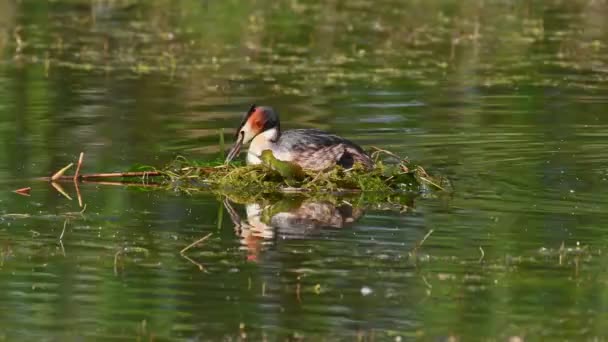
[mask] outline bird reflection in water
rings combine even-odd
[[[248,260],[256,261],[259,253],[265,245],[272,244],[275,239],[299,239],[314,235],[325,229],[340,229],[358,220],[364,213],[363,209],[344,200],[334,198],[326,200],[320,200],[295,196],[283,198],[276,202],[260,201],[245,204],[246,214],[244,220],[227,197],[224,201],[224,205],[228,212],[243,246],[248,250]]]

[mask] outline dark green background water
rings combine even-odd
[[[194,1],[10,0],[0,2],[0,340],[59,340],[94,339],[157,340],[283,339],[367,340],[586,339],[607,337],[608,279],[608,182],[608,2],[603,0],[533,1],[357,1]],[[456,191],[450,196],[419,196],[407,211],[366,208],[364,213],[345,210],[343,199],[303,204],[329,214],[331,219],[314,221],[317,228],[236,232],[218,196],[85,184],[80,189],[87,208],[81,216],[73,185],[63,185],[74,201],[67,200],[47,184],[30,179],[50,174],[85,153],[84,172],[127,170],[134,164],[164,165],[178,154],[207,161],[219,156],[218,129],[231,132],[250,103],[272,105],[281,113],[282,127],[317,127],[338,133],[367,146],[379,146],[410,157],[433,172],[451,177]],[[181,257],[179,250],[212,231],[213,236]],[[31,197],[18,196],[10,191],[31,185]],[[412,255],[413,248],[432,230],[424,244]],[[244,205],[233,205],[246,220]]]

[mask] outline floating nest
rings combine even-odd
[[[350,169],[345,169],[338,166],[325,172],[303,170],[297,165],[275,159],[270,151],[264,151],[261,158],[264,163],[259,165],[223,164],[219,161],[203,164],[191,161],[183,157],[178,157],[160,172],[174,188],[189,192],[210,189],[225,193],[242,193],[242,195],[297,192],[302,193],[330,193],[335,194],[356,192],[393,193],[439,191],[447,191],[451,188],[446,178],[430,176],[423,167],[414,164],[388,151],[378,149],[371,155],[376,164],[372,170],[366,170],[359,164]]]
[[[262,199],[283,198],[287,196],[320,199],[352,197],[364,202],[372,203],[404,205],[408,206],[412,198],[422,194],[426,197],[451,193],[451,184],[447,178],[428,175],[424,168],[385,150],[377,149],[370,155],[374,161],[374,169],[368,170],[357,164],[351,169],[337,167],[323,172],[303,170],[297,165],[275,159],[271,151],[263,151],[261,158],[263,163],[259,165],[244,165],[236,163],[226,165],[220,160],[202,163],[179,157],[162,169],[146,166],[138,166],[127,172],[99,173],[80,174],[85,153],[81,153],[74,176],[68,176],[64,173],[72,167],[72,163],[58,171],[53,176],[38,178],[49,182],[61,193],[70,198],[57,182],[65,181],[77,183],[82,182],[94,182],[102,184],[168,189],[189,193],[200,192],[210,192],[221,195],[236,202],[250,202]],[[25,196],[29,195],[30,187],[14,191]]]

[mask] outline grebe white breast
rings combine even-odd
[[[236,133],[236,140],[226,159],[226,164],[234,159],[239,153],[244,144],[250,143],[247,155],[247,164],[258,164],[262,163],[260,156],[263,150],[271,150],[276,159],[294,163],[308,170],[319,171],[326,170],[338,165],[347,169],[353,167],[355,163],[360,163],[364,168],[369,169],[373,168],[373,162],[361,147],[346,139],[330,133],[315,129],[297,129],[281,132],[278,114],[271,107],[258,107],[253,104],[244,117]]]

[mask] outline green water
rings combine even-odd
[[[0,340],[338,340],[582,340],[607,338],[608,308],[608,215],[608,29],[606,1],[437,1],[213,1],[7,0],[0,5]],[[137,164],[162,166],[179,154],[195,160],[212,160],[220,154],[219,129],[231,134],[250,104],[271,105],[280,112],[283,128],[315,127],[338,133],[367,147],[378,146],[403,155],[452,180],[455,192],[446,196],[418,196],[406,205],[357,207],[360,198],[292,199],[262,198],[256,203],[227,202],[221,196],[83,183],[79,188],[85,209],[82,213],[73,184],[62,184],[71,201],[47,184],[31,179],[53,173],[85,152],[83,172],[124,171]],[[214,234],[182,255],[180,250],[210,233]],[[31,197],[15,195],[11,190],[32,186]]]

